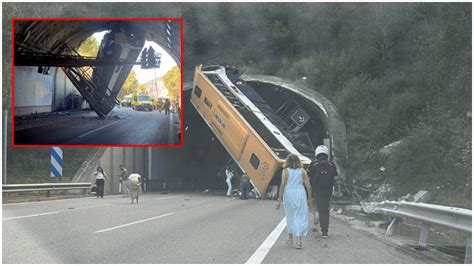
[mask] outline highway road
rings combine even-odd
[[[33,263],[38,264],[69,263],[128,263],[132,264],[147,263],[163,264],[174,263],[220,264],[269,263],[279,264],[302,263],[318,264],[323,263],[434,263],[420,254],[409,252],[392,244],[352,228],[344,221],[333,218],[331,222],[329,239],[322,239],[319,234],[311,232],[303,239],[303,250],[298,250],[286,245],[286,232],[283,208],[279,210],[275,210],[276,201],[255,199],[245,200],[206,193],[172,193],[168,194],[148,193],[141,196],[139,204],[131,204],[129,199],[116,195],[106,196],[103,200],[92,197],[52,201],[3,205],[2,224],[2,263]]]
[[[174,144],[178,141],[178,132],[179,128],[174,125],[179,122],[179,114],[171,113],[170,115],[166,115],[162,112],[155,110],[151,112],[136,111],[127,107],[115,107],[109,115],[103,118],[98,117],[93,111],[72,113],[57,115],[52,114],[38,119],[27,119],[23,121],[19,121],[15,120],[15,144],[23,145],[36,144],[80,144],[84,145],[91,144]]]

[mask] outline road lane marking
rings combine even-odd
[[[44,203],[59,202],[69,200],[73,200],[82,199],[80,198],[71,198],[67,199],[56,199],[48,200],[36,201],[26,202],[12,203],[8,203],[2,204],[2,206],[17,205],[33,204],[38,203]],[[82,197],[85,198],[93,198],[91,197]],[[94,197],[95,199],[95,196]]]
[[[174,144],[174,128],[173,121],[172,116],[173,118],[173,114],[171,111],[169,114],[169,125],[168,140],[168,144]]]
[[[179,196],[175,196],[165,197],[155,198],[156,200],[171,199],[172,198],[183,197],[183,195],[177,195]]]
[[[162,215],[146,219],[130,223],[113,227],[97,231],[93,232],[94,233],[100,233],[113,230],[116,229],[128,226],[140,223],[152,220],[165,217],[168,216],[175,214],[173,213],[169,213]]]
[[[103,126],[95,129],[91,131],[85,133],[75,138],[70,141],[66,142],[66,144],[75,142],[76,141],[79,139],[96,132],[112,125],[121,121],[119,120],[113,122]]]
[[[70,211],[75,210],[86,210],[94,208],[109,206],[113,206],[113,204],[102,204],[98,205],[89,206],[75,207],[68,207],[69,212]]]
[[[237,198],[235,197],[231,198],[225,200],[228,201],[235,200]]]
[[[55,212],[43,213],[30,215],[14,217],[4,218],[2,219],[3,221],[17,219],[33,217],[41,216],[45,215],[56,214],[60,212],[58,211]]]
[[[286,218],[283,218],[281,221],[265,240],[255,252],[248,260],[245,264],[260,264],[264,259],[282,232],[285,228],[287,224],[286,222]]]

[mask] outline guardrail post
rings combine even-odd
[[[472,264],[472,241],[471,236],[467,236],[465,245],[466,247],[465,251],[465,255],[464,264]]]
[[[182,178],[179,178],[178,181],[178,185],[179,189],[182,189]]]
[[[47,194],[46,196],[49,197],[50,195],[50,189],[49,191],[48,189]]]
[[[423,249],[423,250],[427,249],[427,244],[429,235],[430,225],[426,223],[422,223],[420,235],[418,246],[419,249]]]
[[[166,177],[163,181],[163,190],[166,191],[167,184],[167,180]]]
[[[399,217],[395,217],[391,222],[389,226],[387,228],[385,236],[388,237],[393,235],[397,227],[398,223],[399,223],[403,220]]]

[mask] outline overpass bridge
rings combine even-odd
[[[147,65],[136,61],[141,53],[145,40],[153,41],[165,50],[179,66],[181,49],[180,42],[181,31],[179,21],[175,19],[160,20],[154,19],[77,19],[13,19],[14,49],[13,56],[14,70],[15,115],[25,115],[33,113],[51,112],[61,110],[67,110],[72,107],[67,104],[67,96],[79,92],[93,110],[100,116],[108,114],[117,102],[116,98],[133,65],[140,64],[147,68],[156,67]],[[97,57],[85,57],[78,55],[76,51],[84,41],[94,33],[108,30],[100,45]]]

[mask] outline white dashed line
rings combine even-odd
[[[255,252],[248,260],[245,264],[260,264],[264,259],[282,232],[285,228],[287,224],[286,222],[286,218],[283,218],[281,221],[260,246]]]
[[[43,213],[30,215],[14,217],[4,218],[2,219],[3,221],[10,220],[25,218],[27,218],[41,216],[53,214],[56,214],[60,212],[58,211],[55,212]]]
[[[168,213],[163,215],[162,215],[146,219],[130,223],[113,227],[104,229],[102,230],[96,231],[93,233],[100,233],[113,230],[116,229],[128,226],[140,223],[152,220],[165,217],[171,215],[175,214],[173,213]]]
[[[114,124],[120,122],[120,120],[110,123],[103,126],[93,130],[85,133],[81,135],[66,143],[66,144],[75,142],[76,141],[86,136],[101,130]]]
[[[164,197],[156,198],[156,200],[171,199],[172,198],[183,197],[183,195],[180,195],[176,196]]]

